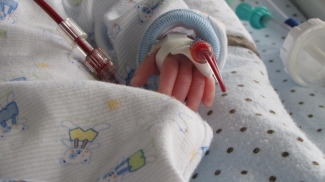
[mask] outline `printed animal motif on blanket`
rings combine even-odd
[[[69,139],[64,138],[62,141],[63,144],[68,147],[68,150],[64,153],[64,157],[60,161],[62,165],[73,164],[82,164],[89,163],[91,160],[91,150],[95,148],[99,147],[99,143],[94,143],[94,141],[99,133],[99,132],[103,130],[107,130],[110,126],[109,124],[103,123],[95,126],[95,127],[85,130],[75,125],[73,122],[69,121],[63,121],[61,124],[62,127],[65,127],[69,129]]]

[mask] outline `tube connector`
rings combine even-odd
[[[84,65],[88,68],[101,80],[107,82],[118,83],[118,82],[115,78],[116,66],[114,66],[112,59],[102,48],[97,48],[99,49],[93,49],[86,57]]]

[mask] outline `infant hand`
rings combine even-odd
[[[146,57],[144,61],[138,67],[131,82],[131,86],[143,86],[147,82],[148,78],[154,74],[160,75],[160,81],[159,85],[158,92],[169,95],[173,97],[182,102],[186,101],[186,105],[191,109],[196,112],[197,112],[199,106],[201,101],[204,106],[208,107],[212,105],[214,99],[215,91],[215,82],[213,77],[207,78],[200,73],[199,71],[187,57],[183,55],[169,55],[164,61],[161,67],[160,73],[156,65],[155,59],[156,53]]]

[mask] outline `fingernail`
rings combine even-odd
[[[213,103],[213,100],[209,100],[206,105],[206,107],[211,107]]]
[[[213,103],[214,99],[204,99],[206,100],[202,100],[202,104],[206,107],[209,107],[213,105]]]

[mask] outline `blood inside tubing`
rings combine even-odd
[[[34,0],[51,18],[58,24],[60,24],[63,20],[63,18],[59,15],[57,14],[55,10],[54,10],[43,0]]]
[[[216,63],[216,59],[211,59],[211,58],[208,52],[206,51],[205,51],[202,53],[205,58],[210,66],[220,86],[222,92],[226,92],[226,88],[225,86],[222,78],[218,67]]]

